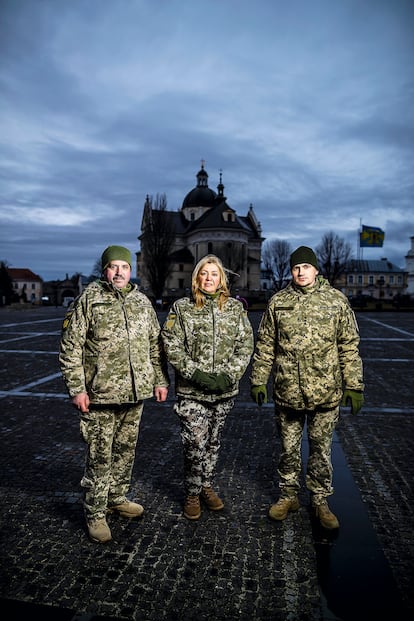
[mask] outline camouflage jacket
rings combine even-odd
[[[178,395],[211,402],[235,396],[238,392],[238,383],[246,370],[253,352],[253,330],[242,304],[233,298],[228,299],[222,310],[220,310],[216,299],[206,298],[206,304],[199,310],[189,298],[182,298],[173,304],[162,330],[162,337],[167,357],[176,372],[176,391]],[[208,372],[228,374],[234,383],[229,391],[219,396],[205,393],[191,382],[191,377],[196,369]]]
[[[272,297],[259,325],[257,345],[253,358],[251,385],[266,385],[270,374],[273,370],[273,397],[276,404],[297,410],[313,409],[320,407],[329,409],[337,406],[342,398],[343,389],[363,390],[363,379],[362,362],[358,351],[359,333],[355,316],[346,298],[340,291],[333,288],[323,276],[318,276],[314,287],[309,290],[298,288],[292,283]]]
[[[162,349],[159,322],[149,299],[133,285],[131,291],[125,294],[103,281],[98,281],[89,285],[70,307],[63,322],[59,361],[66,386],[71,397],[86,390],[92,403],[101,404],[133,403],[152,396],[155,386],[168,386],[167,364]]]

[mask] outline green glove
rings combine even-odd
[[[267,403],[268,399],[267,394],[267,390],[266,385],[259,385],[257,386],[252,386],[251,389],[251,396],[254,402],[255,401],[260,407],[263,403]]]
[[[221,394],[226,392],[230,390],[234,383],[232,379],[225,373],[219,373],[216,377],[216,387],[214,391],[215,392]]]
[[[215,391],[217,384],[216,375],[211,373],[207,373],[200,370],[196,369],[191,377],[191,381],[195,383],[198,387],[204,390],[211,392]]]
[[[360,411],[364,403],[364,397],[362,391],[358,391],[349,389],[345,389],[343,395],[341,405],[344,406],[350,405],[352,414],[355,415]]]

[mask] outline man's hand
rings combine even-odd
[[[251,393],[250,393],[253,400],[256,404],[260,406],[264,403],[268,403],[267,390],[266,385],[260,385],[256,386],[252,386],[251,389]]]
[[[358,391],[349,389],[345,389],[342,400],[341,405],[346,406],[350,405],[352,414],[355,415],[360,411],[364,403],[364,397],[362,391]]]
[[[168,389],[169,388],[165,387],[156,386],[154,389],[154,396],[157,402],[164,402],[167,398],[168,393]]]
[[[87,413],[89,412],[89,408],[90,400],[88,395],[85,391],[74,396],[71,401],[75,408],[79,410],[82,413]]]

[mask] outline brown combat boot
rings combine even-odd
[[[288,512],[292,511],[293,512],[298,510],[300,505],[297,496],[289,498],[281,498],[274,504],[270,507],[269,512],[269,516],[271,519],[279,521],[284,520],[287,516]]]
[[[319,520],[321,525],[326,529],[330,530],[339,528],[339,522],[337,518],[330,510],[327,501],[319,505],[314,506],[315,515]]]
[[[131,519],[132,518],[141,517],[144,511],[143,506],[137,503],[126,500],[123,503],[109,507],[108,510],[109,513],[115,512],[119,513],[122,517]]]
[[[87,520],[88,533],[91,540],[96,543],[106,543],[112,539],[111,532],[105,518],[96,518],[98,519]]]
[[[214,491],[211,487],[203,487],[201,493],[201,498],[205,503],[210,510],[217,511],[223,509],[224,505],[222,501]]]
[[[201,514],[200,500],[198,495],[190,495],[187,496],[184,504],[184,508],[183,513],[186,518],[190,520],[195,520],[200,518]]]

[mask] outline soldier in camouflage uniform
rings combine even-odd
[[[194,520],[201,516],[200,497],[210,510],[221,510],[225,505],[212,488],[212,483],[220,446],[221,433],[227,416],[234,404],[234,398],[238,393],[238,384],[246,369],[253,351],[253,335],[252,328],[242,304],[229,295],[225,271],[220,260],[214,255],[208,255],[198,262],[192,274],[192,287],[193,299],[183,298],[173,304],[162,330],[162,337],[167,357],[175,371],[175,383],[178,400],[174,408],[180,420],[184,457],[184,472],[186,497],[184,505],[184,517]]]
[[[73,404],[80,411],[80,430],[87,447],[85,469],[81,484],[85,491],[84,508],[89,536],[95,542],[104,543],[112,538],[105,514],[114,511],[127,518],[140,517],[144,509],[140,504],[127,500],[126,495],[129,488],[144,400],[154,395],[157,401],[165,401],[168,390],[167,364],[162,348],[158,319],[148,298],[137,290],[136,285],[130,283],[131,257],[129,250],[120,246],[110,246],[102,254],[102,279],[90,284],[69,308],[63,323],[60,351],[60,365],[65,383]]]
[[[362,362],[358,351],[359,335],[356,320],[345,296],[338,290],[331,287],[327,280],[318,275],[318,261],[312,249],[302,246],[293,252],[290,258],[292,282],[272,297],[260,323],[256,348],[253,358],[251,381],[251,396],[259,405],[267,400],[267,381],[273,369],[273,397],[275,402],[277,423],[282,442],[282,450],[278,467],[280,498],[269,510],[270,518],[277,520],[285,519],[289,511],[296,511],[299,507],[298,496],[301,467],[301,445],[304,427],[306,421],[309,444],[309,456],[306,475],[306,484],[311,493],[311,499],[315,514],[324,528],[337,529],[340,523],[328,507],[327,497],[333,493],[332,478],[331,448],[334,430],[339,418],[339,405],[351,403],[352,411],[355,415],[363,405],[363,381]]]

